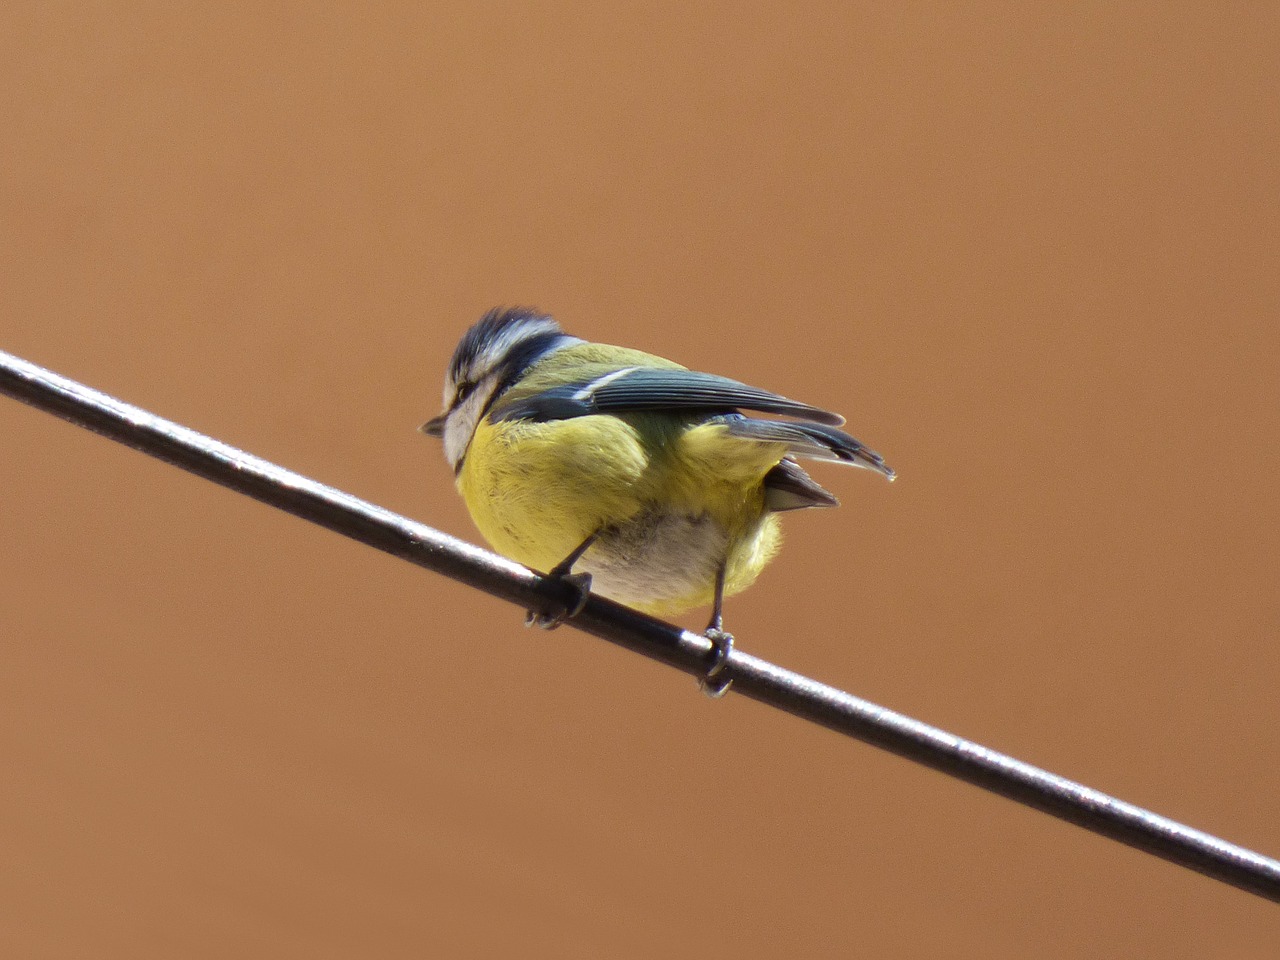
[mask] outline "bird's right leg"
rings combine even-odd
[[[713,698],[723,697],[732,684],[732,679],[723,676],[734,644],[734,637],[723,629],[723,601],[727,560],[718,567],[714,587],[713,614],[704,635],[712,644],[712,664],[703,677],[699,679],[699,684],[704,693]]]

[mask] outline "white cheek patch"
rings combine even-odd
[[[449,414],[445,422],[443,437],[444,452],[449,463],[456,471],[464,456],[486,405],[496,386],[492,381],[486,381],[476,388],[466,400]]]

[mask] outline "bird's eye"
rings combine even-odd
[[[455,405],[462,403],[469,397],[476,387],[476,383],[467,381],[458,384],[455,390]]]

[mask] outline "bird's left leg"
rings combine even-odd
[[[705,694],[713,698],[720,698],[726,693],[732,684],[732,679],[723,678],[723,672],[727,664],[734,642],[733,636],[722,629],[723,599],[727,560],[719,566],[716,575],[712,617],[704,634],[712,643],[712,664],[698,683]]]
[[[529,610],[526,617],[526,626],[534,625],[547,630],[554,629],[566,620],[576,616],[584,607],[589,596],[592,576],[588,573],[571,574],[573,566],[596,540],[601,533],[598,529],[590,535],[563,560],[550,570],[546,575],[548,579],[558,581],[568,586],[575,593],[572,601],[548,612]]]

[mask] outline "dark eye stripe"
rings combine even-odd
[[[448,370],[456,381],[464,370],[473,367],[495,344],[504,343],[518,344],[527,338],[559,334],[559,327],[552,318],[529,308],[495,308],[487,313],[464,334],[455,351]]]

